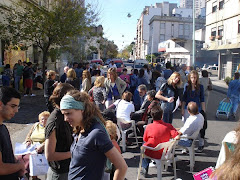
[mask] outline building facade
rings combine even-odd
[[[203,9],[205,9],[206,5],[206,4],[205,0],[195,0],[195,17],[199,17],[200,16],[205,17],[205,15],[203,13]],[[184,8],[193,9],[193,0],[180,0],[180,8]]]
[[[158,44],[167,40],[174,39],[184,39],[185,41],[190,40],[192,40],[192,28],[193,30],[192,23],[192,18],[186,17],[166,16],[154,16],[150,21],[149,26],[150,26],[148,54],[157,53],[159,52],[158,48]],[[205,19],[196,19],[196,29],[200,29],[204,27],[205,23]]]
[[[141,14],[140,18],[139,18],[137,23],[136,46],[136,58],[139,59],[145,59],[147,54],[148,54],[149,36],[149,22],[151,18],[155,15],[164,16],[171,16],[172,14],[172,10],[177,7],[177,4],[173,3],[165,2],[161,3],[157,3],[153,6],[146,6]]]
[[[206,18],[206,31],[204,49],[211,51],[217,51],[219,55],[218,62],[219,70],[218,75],[219,79],[224,79],[228,76],[229,77],[233,77],[234,72],[239,71],[240,67],[240,0],[231,0],[227,1],[221,0],[207,0],[206,12],[208,15]]]

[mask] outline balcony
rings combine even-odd
[[[208,38],[212,41],[214,41],[216,36],[211,36]]]

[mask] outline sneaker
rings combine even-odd
[[[195,151],[198,153],[199,153],[203,152],[204,146],[199,146],[197,150]]]
[[[27,97],[28,95],[29,94],[24,94],[24,97]]]
[[[32,97],[35,97],[37,95],[35,94],[31,94]]]
[[[141,172],[141,176],[142,175],[146,178],[148,173],[146,169],[142,167],[141,170],[140,174]]]
[[[156,167],[156,162],[155,161],[151,161],[149,164],[149,167]]]

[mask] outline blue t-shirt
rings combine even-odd
[[[78,134],[75,138],[75,139],[71,147],[71,160],[69,172],[68,177],[69,180],[76,179],[80,180],[81,179],[91,180],[100,179],[103,175],[104,170],[106,162],[107,157],[106,159],[105,153],[112,149],[113,147],[112,143],[108,135],[105,130],[100,123],[96,122],[92,125],[92,126],[88,132],[82,134],[80,138],[76,142]]]
[[[188,103],[192,101],[197,103],[199,111],[199,113],[202,109],[201,104],[201,102],[205,102],[204,97],[204,89],[203,85],[200,85],[200,89],[198,91],[196,90],[192,91],[188,91],[188,86],[186,86],[186,88],[184,90],[183,97],[183,101],[186,102],[185,107],[186,110]]]

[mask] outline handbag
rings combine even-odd
[[[210,77],[209,80],[207,88],[209,91],[213,90],[213,88],[212,84],[210,80]]]
[[[31,154],[29,160],[29,164],[30,174],[29,172],[30,176],[46,175],[49,167],[48,162],[44,154]]]

